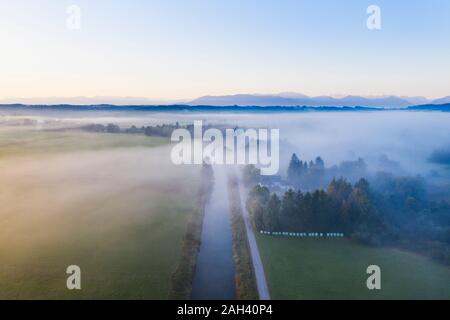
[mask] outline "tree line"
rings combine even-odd
[[[407,248],[430,256],[446,264],[450,264],[450,204],[445,201],[432,201],[428,199],[425,180],[419,176],[397,176],[391,173],[381,172],[365,177],[361,177],[352,183],[346,177],[332,178],[326,187],[311,189],[313,185],[323,184],[324,179],[319,183],[313,179],[323,179],[326,171],[323,160],[318,156],[313,162],[303,162],[294,153],[287,174],[287,181],[296,181],[296,186],[306,186],[307,191],[301,191],[301,188],[292,188],[282,193],[272,193],[268,187],[259,183],[258,170],[251,166],[244,168],[244,179],[247,183],[258,182],[251,190],[247,199],[247,206],[255,229],[274,232],[342,232],[349,238],[370,245],[393,245]],[[359,171],[361,175],[365,170],[364,159],[359,159],[340,166],[352,173]]]
[[[165,124],[153,126],[144,126],[138,127],[134,125],[128,128],[121,128],[120,126],[111,123],[106,125],[100,124],[90,124],[82,126],[81,129],[88,132],[103,133],[112,133],[135,134],[142,134],[148,136],[171,137],[173,131],[180,128],[184,128],[193,131],[193,125],[182,126],[177,122],[174,124]]]
[[[335,232],[341,232],[360,241],[374,244],[379,242],[379,236],[386,233],[386,224],[370,197],[369,183],[365,179],[361,179],[353,185],[343,178],[332,180],[327,189],[318,189],[312,192],[295,191],[291,189],[285,192],[281,197],[275,193],[271,194],[269,189],[262,185],[256,185],[251,191],[247,200],[247,207],[250,213],[254,229],[274,232],[284,231],[291,232],[318,232],[322,233]]]

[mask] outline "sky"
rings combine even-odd
[[[436,99],[450,94],[450,0],[369,0],[141,0],[59,0],[0,0],[0,100],[15,98],[98,96],[128,96],[170,100],[191,99],[205,95],[220,95],[244,93],[258,93],[299,92],[309,95],[373,95],[423,96]],[[374,4],[381,8],[381,30],[368,30],[366,23],[368,18],[367,7]],[[67,7],[75,4],[81,9],[80,29],[72,30],[67,27]]]

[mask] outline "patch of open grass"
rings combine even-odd
[[[450,269],[419,255],[390,248],[376,248],[360,245],[345,239],[305,239],[267,236],[258,234],[257,239],[261,254],[271,295],[275,299],[450,299]],[[381,269],[382,290],[369,291],[366,286],[367,275],[366,270],[369,265],[378,265]]]
[[[157,137],[150,137],[142,135],[121,134],[99,133],[90,133],[76,130],[62,131],[28,130],[20,129],[3,128],[0,132],[0,158],[20,156],[35,156],[39,154],[58,153],[94,150],[104,150],[114,148],[145,147],[153,147],[167,144],[171,141],[167,138]]]
[[[8,156],[0,158],[0,241],[0,299],[164,299],[168,297],[171,277],[179,263],[183,237],[188,223],[198,208],[199,171],[197,167],[177,167],[170,163],[170,147],[139,148],[132,142],[137,136],[124,137],[121,142],[111,140],[122,139],[121,135],[99,136],[92,134],[73,136],[65,132],[41,133],[32,139],[26,133],[15,142],[11,137],[0,136],[0,146],[8,145]],[[79,265],[82,273],[82,291],[69,291],[66,287],[66,268],[70,265]],[[42,153],[35,143],[46,149],[56,151]],[[142,137],[150,147],[152,138]],[[65,149],[66,145],[72,143],[73,147]]]

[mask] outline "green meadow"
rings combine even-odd
[[[391,248],[376,248],[360,245],[345,239],[310,239],[277,237],[258,235],[257,238],[272,299],[450,299],[450,269],[421,256]],[[381,290],[367,290],[366,281],[369,276],[366,272],[368,265],[378,265],[381,269]]]
[[[24,129],[20,127],[13,128],[0,128],[0,158],[18,156],[33,156],[45,153],[55,153],[74,152],[86,150],[103,150],[115,148],[146,147],[153,147],[166,144],[169,142],[167,138],[157,137],[149,137],[142,135],[114,134],[102,133],[90,133],[77,130],[65,130],[57,131]]]
[[[197,193],[199,182],[199,170],[195,167],[176,167],[169,162],[170,150],[168,140],[134,135],[84,133],[80,132],[50,132],[27,130],[0,130],[0,299],[166,299],[169,291],[171,276],[179,262],[179,255],[188,221],[197,208]],[[78,265],[81,269],[81,291],[69,291],[66,287],[66,268],[70,265]]]

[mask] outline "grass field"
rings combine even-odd
[[[3,130],[0,134],[0,204],[0,299],[84,299],[89,298],[108,299],[112,298],[167,299],[171,276],[179,261],[179,255],[187,223],[199,204],[196,200],[200,171],[195,167],[177,167],[170,164],[169,146],[157,146],[164,143],[161,139],[135,136],[58,132],[27,132],[21,129],[21,134]],[[82,267],[82,291],[68,291],[66,287],[66,267],[73,264]]]
[[[345,239],[304,239],[266,236],[258,235],[257,238],[272,299],[450,299],[450,269],[438,264],[418,255],[389,248],[373,248],[360,245]],[[367,289],[366,284],[367,277],[366,268],[373,264],[380,266],[382,289],[371,291]]]
[[[58,131],[31,130],[18,127],[14,128],[0,128],[0,158],[19,156],[34,156],[47,153],[55,153],[74,152],[86,150],[105,150],[114,148],[147,147],[153,147],[169,143],[169,139],[160,137],[149,137],[142,135],[114,134],[102,133],[90,133],[76,130]]]

